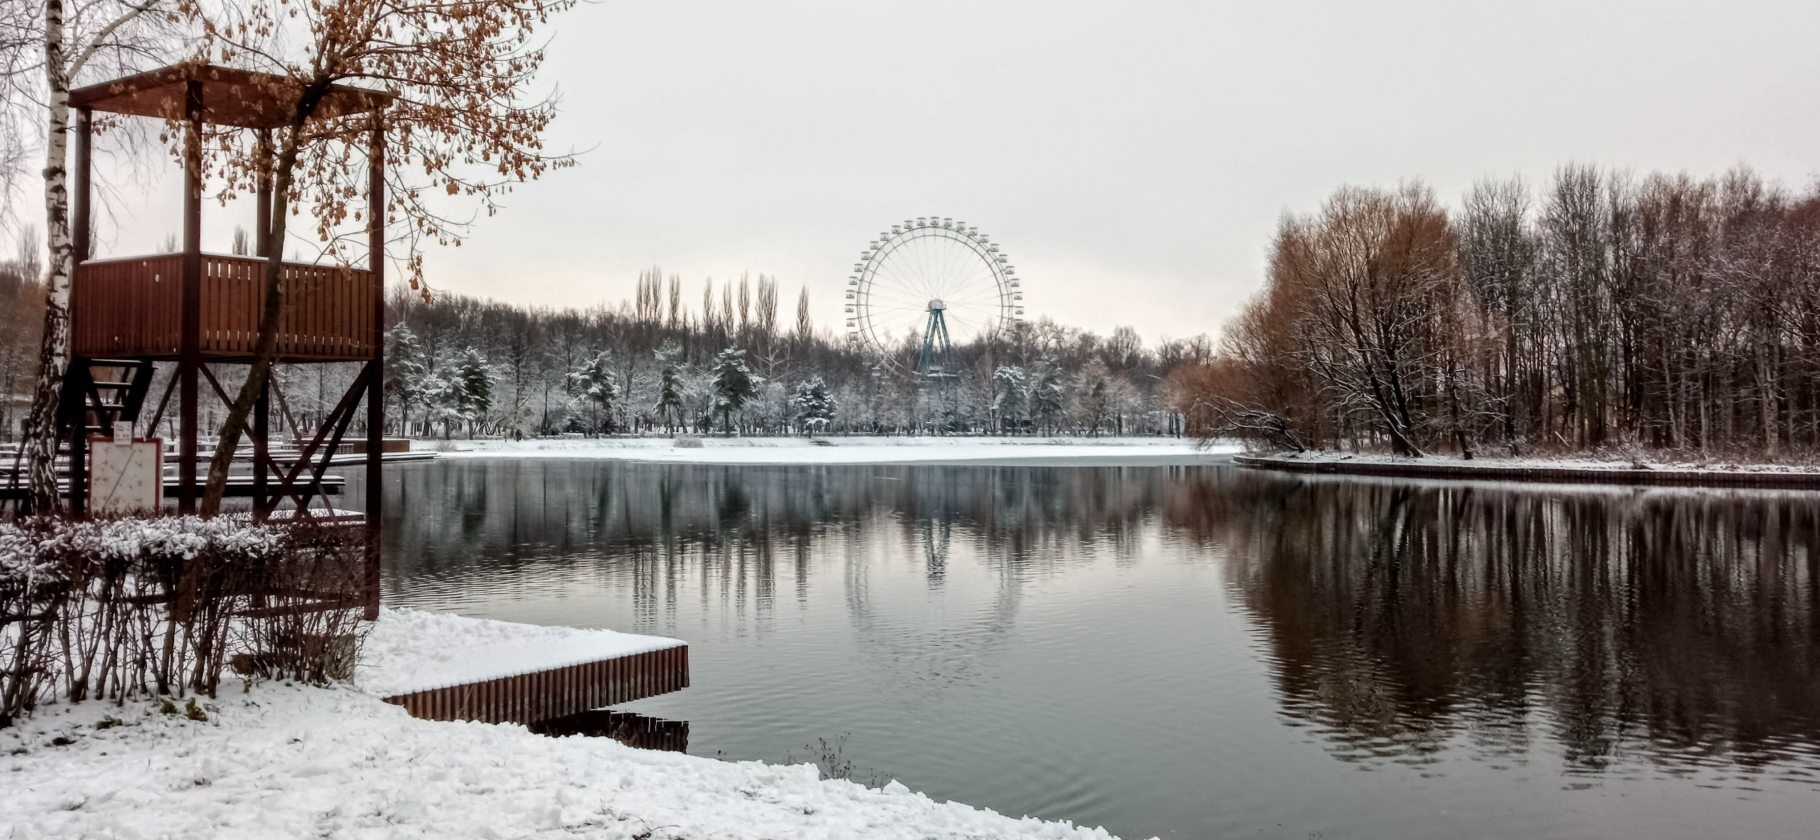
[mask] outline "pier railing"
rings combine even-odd
[[[78,357],[175,358],[181,353],[182,302],[182,253],[156,256],[87,261],[77,266],[72,293],[73,355]],[[281,360],[316,361],[363,361],[371,358],[375,296],[380,293],[369,270],[288,262],[283,264],[283,305],[277,352]],[[199,298],[200,348],[203,357],[225,360],[252,357],[264,301],[264,261],[260,258],[204,254]]]

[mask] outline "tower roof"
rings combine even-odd
[[[300,87],[296,80],[283,76],[212,65],[183,63],[73,90],[70,95],[70,106],[97,111],[167,119],[183,119],[188,81],[202,82],[203,122],[247,128],[274,128],[286,124]],[[316,110],[317,117],[333,117],[382,109],[396,99],[396,94],[346,85],[333,85]]]

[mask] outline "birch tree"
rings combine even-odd
[[[74,265],[69,192],[70,89],[79,81],[152,65],[177,46],[178,0],[42,0],[41,4],[12,0],[0,14],[0,134],[0,185],[7,188],[0,205],[9,204],[15,190],[24,186],[21,171],[31,146],[42,144],[44,166],[42,172],[46,248],[43,322],[33,398],[23,432],[33,510],[49,513],[60,509],[54,461],[57,445],[57,410],[63,376],[70,359],[69,304]]]

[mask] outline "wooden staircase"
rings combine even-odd
[[[64,378],[58,417],[60,440],[70,441],[79,424],[83,433],[113,436],[113,423],[120,421],[136,422],[150,389],[154,373],[153,362],[146,360],[78,359],[72,361]]]

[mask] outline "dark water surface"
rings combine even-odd
[[[386,513],[387,602],[475,616],[671,635],[690,642],[694,687],[618,710],[681,723],[689,752],[735,759],[808,760],[807,744],[838,740],[857,780],[895,779],[939,799],[1105,827],[1121,836],[1342,838],[1820,837],[1820,494],[1419,483],[1275,475],[1229,467],[694,466],[558,460],[458,460],[389,468]]]

